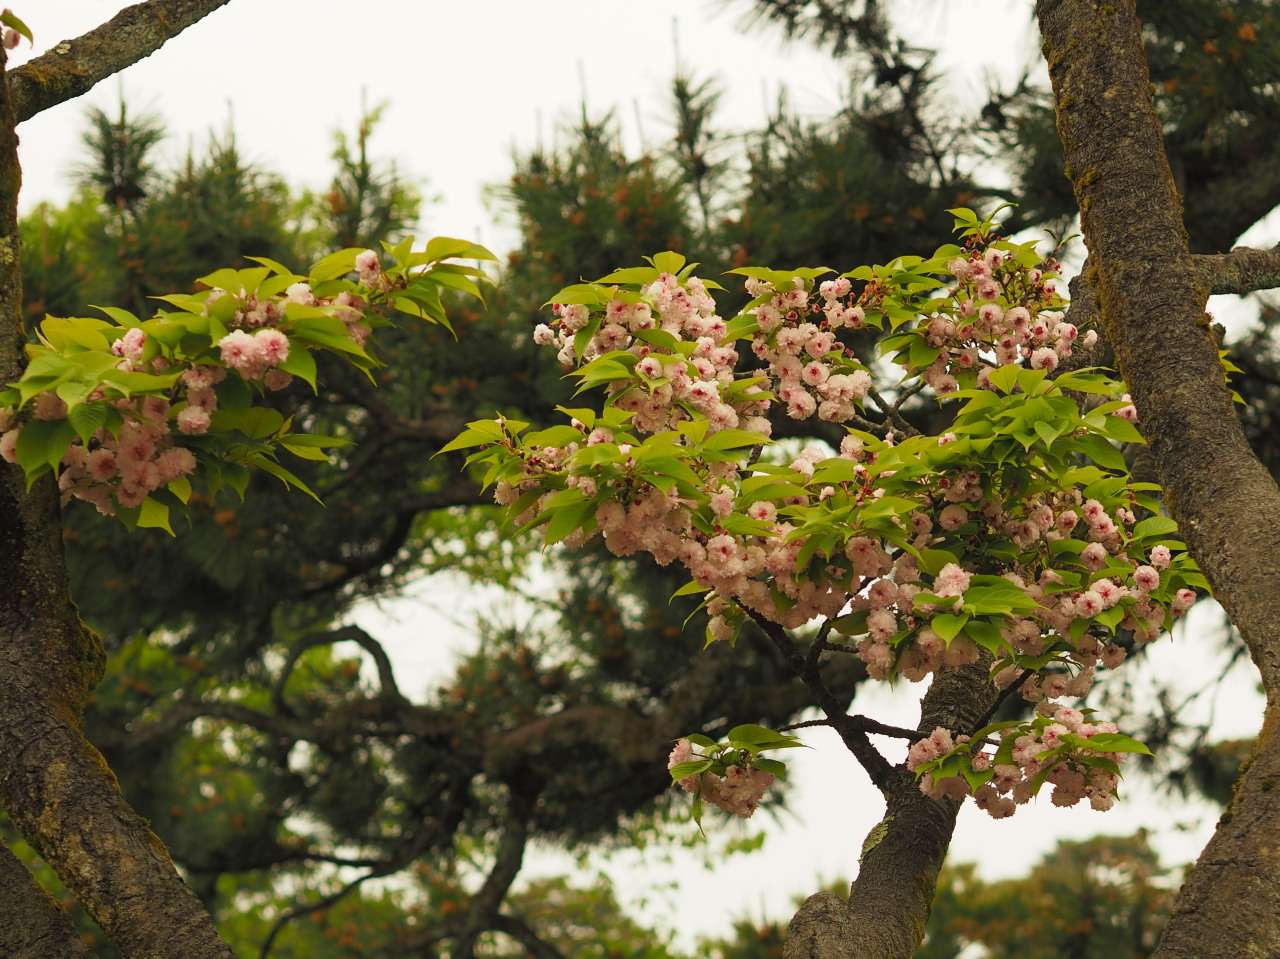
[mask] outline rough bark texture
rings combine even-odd
[[[26,838],[49,863],[129,959],[196,958],[231,959],[231,950],[220,940],[206,911],[179,878],[164,846],[126,802],[100,754],[84,738],[78,726],[79,712],[102,674],[103,654],[96,637],[81,624],[68,595],[56,488],[48,477],[27,490],[19,468],[0,463],[0,800]],[[13,107],[8,83],[0,83],[0,382],[9,382],[20,373],[22,354],[20,247],[16,208],[20,179]]]
[[[63,41],[48,52],[13,71],[9,79],[15,115],[19,123],[55,105],[85,93],[100,81],[150,55],[171,38],[225,4],[229,0],[150,0],[126,8],[106,23],[75,39]]]
[[[1280,287],[1280,247],[1264,250],[1242,247],[1237,247],[1227,254],[1199,255],[1195,259],[1202,276],[1208,286],[1211,294],[1241,294]]]
[[[1252,761],[1214,835],[1183,888],[1157,954],[1160,959],[1243,959],[1280,956],[1280,771],[1280,489],[1252,453],[1232,407],[1204,307],[1212,282],[1188,250],[1180,202],[1163,148],[1133,0],[1039,0],[1037,11],[1057,107],[1059,134],[1078,201],[1105,332],[1133,396],[1171,512],[1224,607],[1248,646],[1268,694],[1267,720]]]
[[[23,864],[4,846],[0,844],[0,954],[9,959],[48,959],[55,956],[64,959],[88,959],[90,953],[73,928],[67,916],[55,901],[36,883]]]
[[[858,874],[847,901],[829,892],[810,897],[791,920],[784,959],[910,959],[923,938],[938,875],[951,840],[960,803],[930,799],[920,792],[914,775],[903,766],[894,767],[885,786],[886,814],[865,840]],[[955,730],[971,729],[994,699],[995,691],[988,677],[988,659],[977,664],[937,674],[922,703],[921,730],[942,726]]]

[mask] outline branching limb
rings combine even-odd
[[[777,624],[751,611],[749,614],[783,655],[794,672],[807,686],[846,746],[863,767],[874,784],[883,790],[887,786],[893,767],[868,739],[867,732],[853,723],[823,681],[817,664],[826,638],[821,630],[807,654],[801,654],[785,630]],[[824,629],[830,629],[829,622],[824,624]]]
[[[523,946],[532,959],[565,959],[564,955],[555,947],[539,937],[533,929],[522,918],[512,915],[497,915],[490,922],[490,929],[505,934]]]
[[[390,659],[382,645],[359,626],[349,625],[337,629],[305,637],[293,646],[272,690],[272,701],[278,710],[286,714],[292,713],[284,699],[284,689],[298,661],[309,650],[346,641],[354,642],[363,648],[373,660],[378,673],[381,695],[391,703],[399,704],[407,702],[399,690]]]
[[[890,403],[873,387],[868,393],[886,418],[886,422],[891,424],[905,436],[915,436],[920,432],[901,416],[899,403]]]
[[[22,122],[49,108],[85,93],[102,80],[147,57],[185,29],[226,4],[229,0],[150,0],[125,8],[110,20],[77,38],[63,41],[48,52],[9,73],[11,95],[17,122]]]
[[[520,870],[529,836],[529,824],[536,804],[537,790],[523,791],[512,785],[505,823],[493,866],[480,889],[472,899],[464,927],[451,954],[458,959],[473,959],[477,939],[486,929],[493,928],[502,902]],[[528,929],[529,935],[538,938]]]
[[[363,883],[396,870],[381,867],[363,874],[345,885],[335,892],[317,900],[297,906],[281,914],[271,928],[259,951],[259,959],[268,959],[277,937],[287,924],[295,919],[329,908],[357,890]]]
[[[903,739],[913,742],[925,737],[927,733],[919,730],[885,724],[861,714],[848,714],[841,720],[850,726],[869,734],[883,735],[889,737]],[[835,725],[831,719],[825,718],[800,722],[780,727],[779,731],[786,731],[803,728]]]

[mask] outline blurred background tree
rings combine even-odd
[[[78,603],[109,649],[108,675],[86,724],[138,810],[150,819],[241,955],[286,957],[469,956],[676,957],[662,930],[645,929],[624,915],[610,888],[573,879],[517,880],[532,840],[578,853],[686,839],[685,807],[669,793],[663,760],[675,736],[698,729],[716,736],[733,720],[785,724],[811,705],[769,644],[748,633],[735,650],[702,648],[702,627],[668,597],[683,578],[646,560],[619,561],[598,551],[540,554],[532,541],[493,531],[493,512],[452,456],[432,457],[469,419],[495,410],[543,421],[570,396],[552,360],[528,336],[550,291],[670,248],[702,260],[705,276],[744,263],[856,265],[938,245],[948,207],[1019,200],[1010,228],[1069,232],[1074,211],[1043,86],[1027,78],[965,114],[949,106],[931,54],[896,37],[883,2],[739,2],[760,27],[825,45],[849,69],[843,107],[825,120],[800,120],[782,99],[755,131],[718,129],[715,79],[681,71],[672,82],[669,137],[637,155],[624,149],[615,117],[581,112],[555,146],[516,153],[510,178],[491,192],[521,231],[484,309],[454,306],[458,338],[418,325],[379,334],[379,389],[335,366],[317,396],[299,384],[276,396],[282,410],[352,441],[333,462],[302,471],[328,508],[261,481],[246,501],[193,499],[191,527],[176,539],[125,534],[82,507],[69,510],[65,525]],[[326,191],[306,192],[245,160],[229,127],[170,170],[155,161],[164,121],[121,107],[112,114],[90,111],[77,193],[67,205],[37,207],[23,222],[27,316],[85,314],[95,302],[147,311],[148,296],[190,288],[194,278],[254,254],[301,266],[332,246],[368,246],[415,230],[424,194],[374,151],[380,108],[368,109],[353,133],[335,136],[334,176]],[[1272,0],[1154,2],[1142,4],[1158,98],[1197,250],[1221,250],[1280,203],[1280,163],[1265,147],[1280,118],[1268,88],[1280,51]],[[946,872],[922,958],[957,957],[972,944],[1002,957],[1015,927],[1021,955],[1102,958],[1141,956],[1162,922],[1172,882],[1142,836],[1067,844],[1022,879],[988,884],[964,864]],[[433,575],[512,596],[520,614],[476,621],[474,648],[431,690],[407,689],[377,637],[351,624],[352,610]],[[1245,751],[1186,724],[1170,699],[1148,732],[1173,748],[1153,777],[1223,802]],[[1240,343],[1245,424],[1266,462],[1280,467],[1275,311]],[[740,921],[732,940],[705,944],[697,954],[740,959],[780,955],[781,927]],[[863,673],[858,663],[831,662],[829,682],[851,701]]]

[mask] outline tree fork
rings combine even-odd
[[[1104,331],[1132,394],[1170,510],[1223,607],[1245,640],[1266,689],[1268,714],[1250,766],[1237,785],[1234,798],[1184,886],[1156,955],[1157,959],[1229,959],[1280,956],[1280,788],[1280,689],[1280,489],[1252,452],[1235,413],[1204,307],[1213,281],[1189,251],[1182,219],[1182,207],[1164,150],[1134,0],[1038,0],[1037,12],[1056,103],[1057,123],[1090,254]]]
[[[886,799],[886,814],[864,841],[858,872],[847,901],[827,891],[808,898],[790,922],[784,959],[910,959],[923,939],[938,876],[950,844],[960,803],[953,800],[935,800],[921,793],[915,776],[902,765],[891,768],[881,789]],[[989,677],[990,656],[983,656],[978,663],[937,673],[922,701],[921,730],[934,728],[971,729],[995,699],[996,691]]]

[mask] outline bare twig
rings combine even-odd
[[[893,767],[870,742],[866,731],[851,721],[822,679],[818,667],[821,648],[814,654],[813,650],[825,642],[825,636],[816,639],[807,654],[800,653],[791,638],[781,626],[751,611],[747,612],[784,656],[788,664],[809,689],[846,746],[862,766],[875,785],[883,791],[888,787]]]

